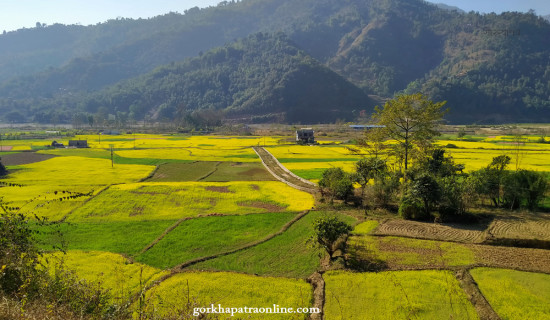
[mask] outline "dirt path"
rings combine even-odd
[[[455,276],[459,282],[462,288],[470,301],[475,308],[477,313],[481,320],[500,320],[500,317],[496,313],[483,295],[480,291],[475,281],[467,269],[460,269],[455,272]]]
[[[262,162],[268,171],[278,180],[294,188],[313,194],[317,193],[317,186],[313,183],[307,180],[297,176],[284,167],[274,156],[262,147],[253,147],[253,148],[257,155],[261,158]]]

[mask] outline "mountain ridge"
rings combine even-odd
[[[275,34],[282,31],[299,48],[361,89],[366,94],[390,99],[394,94],[421,91],[433,99],[448,100],[452,111],[448,120],[455,122],[492,122],[486,114],[499,114],[498,121],[514,121],[519,113],[527,116],[526,120],[550,121],[548,114],[550,90],[544,84],[550,76],[548,56],[550,56],[550,23],[532,14],[509,13],[481,15],[444,10],[423,1],[387,0],[360,1],[312,0],[245,0],[238,2],[229,2],[205,9],[192,8],[182,15],[173,13],[146,20],[114,20],[87,30],[95,30],[97,36],[89,42],[100,48],[94,54],[91,49],[59,66],[44,67],[41,72],[10,78],[0,70],[0,103],[0,118],[16,111],[28,121],[35,112],[55,113],[61,96],[74,95],[86,96],[110,87],[115,88],[119,82],[143,75],[159,67],[200,55],[208,50],[238,41],[256,32]],[[64,109],[63,113],[75,112],[96,113],[98,108],[83,108],[81,103]],[[113,37],[124,29],[122,40]],[[473,109],[477,112],[467,114],[462,111]],[[7,56],[0,49],[0,59]],[[0,47],[5,39],[0,34]]]

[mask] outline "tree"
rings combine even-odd
[[[373,118],[377,124],[385,126],[383,131],[387,137],[397,141],[397,148],[399,155],[403,158],[405,173],[407,169],[411,151],[415,146],[419,146],[426,143],[439,134],[437,130],[439,124],[445,112],[440,109],[446,104],[446,101],[434,103],[420,93],[409,95],[399,95],[394,99],[387,102],[381,110],[377,105]]]
[[[318,184],[322,195],[328,195],[330,199],[331,204],[333,203],[335,198],[340,199],[345,201],[353,192],[353,184],[350,175],[345,172],[340,168],[329,168],[324,171],[320,180]]]
[[[0,160],[0,177],[7,175],[8,172],[5,166],[3,165],[1,161]],[[1,160],[1,157],[0,159]]]
[[[310,237],[309,241],[313,242],[315,245],[325,249],[329,255],[331,260],[335,251],[335,245],[338,239],[349,234],[352,230],[351,226],[335,217],[322,217],[317,219],[313,223],[313,227],[315,234]]]
[[[422,202],[424,211],[426,217],[430,215],[432,210],[441,197],[441,189],[439,185],[435,179],[431,176],[426,174],[419,177],[414,180],[409,190],[410,195],[414,198],[418,199]]]
[[[355,165],[356,171],[355,180],[361,187],[361,196],[363,196],[365,188],[371,179],[375,179],[380,176],[384,174],[387,170],[387,165],[385,161],[381,159],[377,158],[361,158]]]

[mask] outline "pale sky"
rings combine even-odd
[[[67,24],[78,24],[86,25],[95,24],[119,17],[130,18],[147,18],[167,13],[171,11],[183,13],[186,9],[197,6],[202,8],[215,5],[222,0],[0,0],[0,33],[4,30],[11,31],[25,27],[32,28],[39,22],[49,25],[56,23]],[[550,0],[430,0],[430,2],[441,2],[458,7],[466,11],[478,11],[482,13],[509,11],[516,11],[525,12],[531,9],[535,9],[537,14],[544,15],[550,14]]]
[[[67,24],[78,24],[86,25],[95,24],[119,17],[130,18],[148,18],[167,13],[171,11],[183,13],[185,10],[196,6],[201,8],[216,5],[222,0],[0,0],[0,32],[16,30],[24,27],[29,28],[35,27],[37,21],[49,25],[56,23]]]
[[[427,2],[438,3],[443,3],[449,5],[458,7],[467,12],[472,11],[477,11],[481,13],[489,13],[494,12],[498,14],[505,11],[511,11],[526,12],[530,9],[534,9],[538,15],[546,15],[550,14],[550,0],[430,0]]]

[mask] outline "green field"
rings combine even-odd
[[[177,222],[176,220],[158,220],[154,221],[144,221],[126,222],[114,221],[107,223],[92,222],[82,223],[65,223],[40,228],[41,233],[38,234],[38,238],[44,249],[50,249],[55,245],[59,246],[60,242],[66,244],[66,249],[71,250],[84,250],[105,251],[130,255],[135,255],[161,235],[164,231]]]
[[[221,162],[198,161],[190,163],[167,163],[160,166],[153,177],[147,180],[153,182],[195,181],[210,181],[217,182],[240,181],[258,181],[275,180],[260,163]]]
[[[324,277],[326,285],[325,291],[326,299],[324,312],[326,319],[358,320],[379,319],[479,319],[475,310],[460,287],[458,282],[450,271],[439,271],[427,270],[425,271],[397,271],[374,273],[354,273],[338,271],[325,273]]]
[[[524,272],[512,270],[484,268],[475,268],[470,271],[480,290],[496,312],[503,320],[522,319],[550,319],[550,275],[537,273]]]
[[[159,268],[169,268],[190,260],[197,258],[209,256],[233,250],[255,241],[261,240],[270,234],[279,231],[283,225],[291,220],[296,215],[292,213],[273,213],[269,214],[258,214],[242,216],[207,217],[184,221],[150,249],[136,258],[140,262]]]
[[[308,247],[306,241],[312,232],[311,227],[312,222],[317,218],[325,215],[325,213],[313,211],[308,214],[289,228],[285,233],[255,247],[229,255],[221,257],[198,264],[191,267],[192,269],[203,270],[235,271],[270,276],[281,276],[301,278],[305,278],[310,275],[319,268],[319,255],[321,251]],[[349,223],[353,223],[356,219],[343,215],[337,215],[340,219]]]

